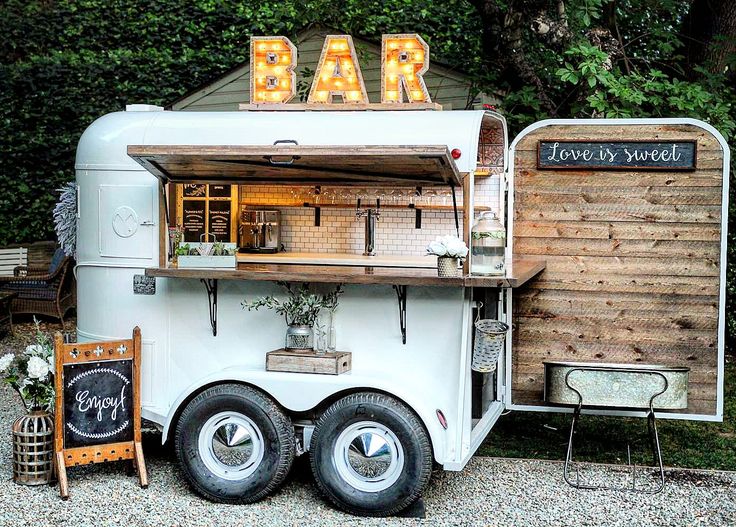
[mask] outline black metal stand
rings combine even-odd
[[[204,285],[207,291],[209,312],[210,320],[213,336],[217,336],[217,301],[218,279],[199,279]]]
[[[650,399],[647,414],[647,422],[650,445],[657,472],[657,486],[650,489],[644,488],[637,488],[637,466],[631,463],[630,446],[627,450],[628,463],[631,473],[631,481],[630,486],[618,486],[592,485],[581,481],[579,469],[575,467],[575,478],[571,478],[570,467],[573,463],[573,445],[576,426],[580,418],[583,402],[582,394],[569,384],[569,376],[573,371],[595,370],[600,369],[595,367],[570,369],[566,375],[565,380],[566,386],[577,394],[579,401],[574,411],[572,420],[567,451],[564,467],[564,479],[570,485],[578,489],[628,491],[650,494],[656,494],[662,491],[665,485],[663,464],[654,411],[653,407],[655,398],[667,391],[668,381],[666,377],[659,372],[645,372],[662,378],[664,382],[664,389],[653,395]],[[637,370],[626,370],[625,368],[620,371],[631,371],[643,373]]]
[[[396,292],[398,301],[399,314],[399,318],[401,330],[402,338],[402,344],[406,344],[406,306],[407,298],[406,285],[394,285],[393,287]]]

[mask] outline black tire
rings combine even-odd
[[[363,392],[350,395],[336,402],[318,419],[310,444],[310,457],[313,474],[320,489],[331,502],[341,509],[352,514],[367,516],[388,516],[396,514],[410,505],[419,498],[429,481],[433,464],[433,457],[429,437],[420,419],[404,404],[387,395],[368,392]],[[394,474],[373,488],[357,488],[348,478],[353,478],[347,463],[341,461],[340,456],[348,458],[345,446],[353,435],[373,427],[387,431],[383,437],[390,438],[390,445],[398,441],[400,448],[388,447],[386,459],[394,457],[394,451],[402,451],[403,463],[391,464],[401,469],[386,469],[386,474]],[[375,483],[367,482],[368,487]]]
[[[254,388],[237,384],[224,384],[209,388],[193,399],[185,408],[178,421],[175,437],[175,447],[180,466],[192,488],[203,497],[216,502],[241,504],[254,502],[263,498],[278,487],[286,477],[293,461],[295,446],[293,427],[289,418],[269,397]],[[215,452],[214,436],[208,440],[213,431],[220,430],[229,423],[237,427],[239,422],[251,427],[249,436],[255,437],[249,452],[247,446],[243,457],[249,456],[239,470],[222,462]]]

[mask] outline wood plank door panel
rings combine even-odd
[[[546,259],[546,270],[515,295],[511,380],[512,406],[544,406],[544,360],[686,366],[691,368],[688,414],[719,416],[719,377],[722,373],[721,283],[724,158],[728,155],[718,137],[695,124],[586,124],[584,120],[574,124],[550,124],[531,131],[516,141],[513,151],[513,256],[530,256]],[[617,169],[576,170],[538,167],[538,142],[554,140],[631,141],[695,141],[698,161],[694,171]]]

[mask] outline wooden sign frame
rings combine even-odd
[[[61,333],[57,332],[54,338],[55,360],[55,413],[54,436],[55,467],[60,487],[60,494],[63,499],[68,499],[69,495],[66,467],[114,461],[131,460],[138,474],[139,482],[142,488],[147,488],[148,480],[141,442],[140,362],[141,338],[140,328],[136,326],[133,331],[133,339],[98,342],[65,344]],[[64,365],[95,362],[117,361],[132,359],[133,438],[130,442],[103,443],[81,447],[65,448],[64,443],[65,420],[64,411]]]

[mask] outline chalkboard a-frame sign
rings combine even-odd
[[[135,327],[132,339],[78,344],[65,344],[60,333],[55,334],[55,464],[59,482],[61,497],[65,499],[69,496],[66,467],[111,461],[132,460],[138,474],[140,485],[145,488],[149,485],[141,445],[140,369],[141,329]]]

